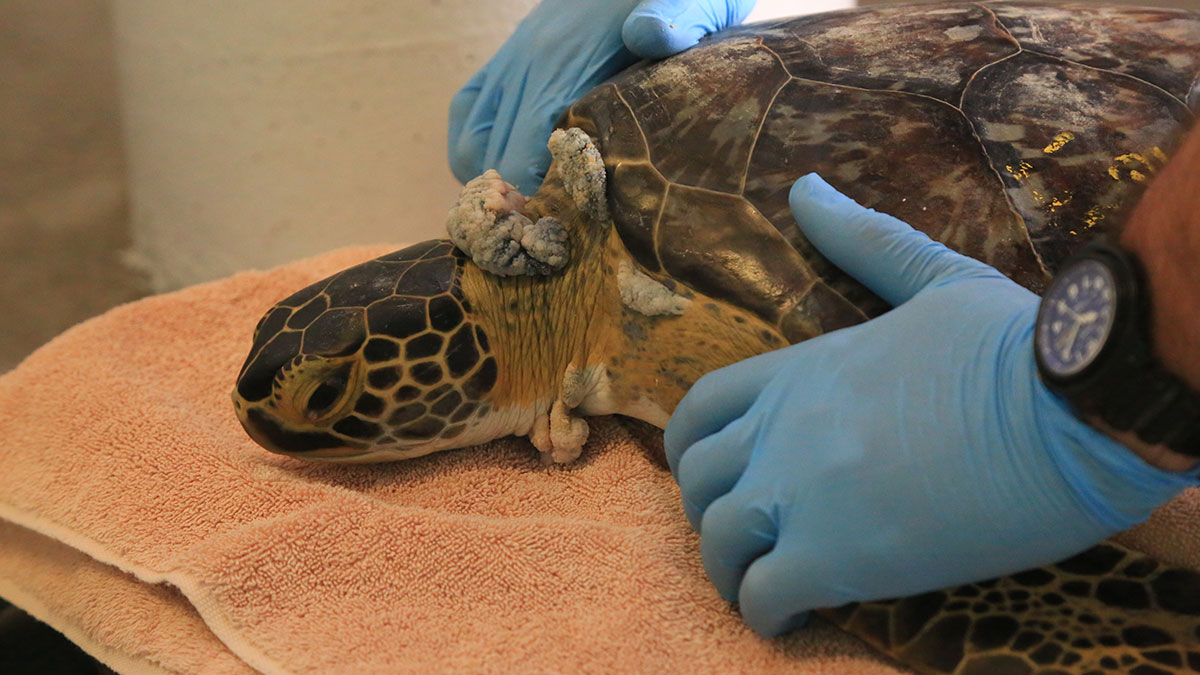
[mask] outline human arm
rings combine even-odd
[[[1200,126],[1196,126],[1186,138],[1169,163],[1154,179],[1130,216],[1120,238],[1122,245],[1137,255],[1146,269],[1153,301],[1151,330],[1158,356],[1167,369],[1181,377],[1195,390],[1200,391]]]
[[[878,319],[730,366],[702,378],[679,405],[667,428],[666,450],[692,524],[699,532],[706,571],[726,599],[739,600],[744,618],[758,632],[772,636],[798,625],[808,609],[914,593],[1012,572],[1065,558],[1147,517],[1154,508],[1197,480],[1194,475],[1157,468],[1081,419],[1039,380],[1031,348],[1038,298],[982,263],[960,256],[892,217],[862,208],[811,175],[794,185],[791,198],[798,224],[820,252],[897,307]]]
[[[687,49],[705,35],[741,22],[753,7],[755,0],[544,0],[531,11],[497,53],[455,96],[450,105],[448,151],[452,172],[464,183],[490,169],[496,169],[507,182],[531,193],[539,187],[551,159],[545,145],[555,122],[574,100],[640,58],[660,58]]]
[[[1152,300],[1150,329],[1156,356],[1166,370],[1183,379],[1194,391],[1200,391],[1200,126],[1187,135],[1169,163],[1153,180],[1127,220],[1120,239],[1122,245],[1137,256],[1145,270]],[[1109,430],[1098,420],[1092,421],[1150,463],[1169,470],[1189,470],[1197,465],[1198,459],[1172,451],[1163,445],[1149,445],[1138,440],[1132,433]]]

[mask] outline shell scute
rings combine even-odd
[[[362,307],[345,307],[325,311],[305,329],[302,352],[309,355],[336,356],[345,355],[356,351],[362,344],[366,336]]]
[[[956,104],[972,74],[981,67],[1017,52],[1020,48],[986,8],[973,4],[948,5],[937,10],[915,11],[912,6],[886,7],[853,13],[826,13],[775,24],[762,31],[763,45],[778,55],[792,76],[818,81],[870,89],[882,89],[927,95]]]
[[[295,311],[287,321],[287,327],[295,329],[303,329],[313,322],[318,316],[328,309],[328,299],[323,296],[319,295]]]
[[[396,282],[404,272],[404,268],[380,262],[376,260],[370,260],[347,269],[332,278],[324,290],[323,295],[328,298],[330,307],[359,307],[392,294]]]
[[[385,335],[400,339],[404,339],[421,332],[427,328],[426,303],[424,299],[405,296],[394,296],[373,303],[367,309],[367,320],[370,333],[374,336]]]
[[[1008,199],[1023,218],[1033,244],[1051,273],[1081,244],[1099,234],[1117,232],[1122,209],[1136,198],[1145,182],[1164,164],[1176,143],[1175,132],[1193,117],[1183,104],[1159,88],[1130,77],[1027,52],[982,70],[964,95],[963,110],[974,121],[990,162],[1002,179]]]
[[[673,277],[710,296],[729,301],[774,321],[783,306],[793,302],[813,283],[814,277],[808,264],[795,249],[787,245],[775,227],[741,197],[672,184],[669,191],[657,232],[657,248],[665,270]]]
[[[805,173],[816,172],[864,206],[878,208],[966,254],[990,263],[1029,287],[1039,288],[1044,279],[1020,217],[1010,208],[969,122],[956,108],[934,99],[886,91],[870,91],[795,79],[781,91],[765,121],[751,163],[745,195],[839,293],[875,314],[884,307],[870,293],[826,262],[799,232],[787,200],[792,181]]]
[[[647,142],[639,127],[629,103],[624,99],[621,90],[612,82],[597,88],[575,103],[566,115],[567,126],[578,127],[593,138],[606,138],[605,160],[607,165],[610,156],[619,158],[624,162],[649,163],[650,157]],[[627,71],[625,77],[633,77],[636,71]],[[622,134],[613,132],[622,129]]]
[[[620,161],[609,169],[610,183],[620,186],[610,192],[609,204],[612,217],[621,224],[621,237],[627,249],[638,263],[653,272],[660,272],[662,268],[655,249],[655,231],[666,197],[669,184],[651,164]]]
[[[722,42],[719,49],[703,49],[686,52],[655,67],[636,71],[619,87],[649,145],[651,160],[662,176],[673,183],[732,193],[740,191],[757,130],[776,90],[789,79],[779,60],[761,46],[758,39],[734,39]]]
[[[1187,100],[1195,79],[1194,74],[1200,71],[1200,16],[1180,10],[1097,6],[1082,4],[1057,6],[997,5],[991,7],[1000,20],[1025,49],[1070,60],[1083,65],[1130,75],[1160,87],[1182,101]]]
[[[449,256],[440,256],[414,263],[401,277],[392,277],[396,281],[392,284],[396,293],[410,296],[427,297],[449,293],[457,276],[455,272],[458,264],[456,258]]]

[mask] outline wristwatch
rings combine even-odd
[[[1035,324],[1034,347],[1039,374],[1046,387],[1064,398],[1081,417],[1093,416],[1118,431],[1131,431],[1150,445],[1164,444],[1175,452],[1200,458],[1200,395],[1179,378],[1165,369],[1154,355],[1150,331],[1150,298],[1139,260],[1115,243],[1099,240],[1091,242],[1064,263],[1043,296]]]

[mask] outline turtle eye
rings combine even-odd
[[[348,368],[342,368],[326,377],[324,381],[313,390],[305,405],[305,415],[312,420],[318,419],[329,413],[344,396],[348,382]]]

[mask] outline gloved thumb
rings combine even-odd
[[[755,6],[755,0],[643,0],[630,14],[624,22],[622,36],[627,48],[641,58],[654,59],[664,58],[694,46],[701,38],[730,26],[740,24]]]
[[[952,278],[997,272],[982,263],[957,253],[896,218],[864,207],[839,192],[815,174],[808,174],[795,181],[789,195],[791,209],[801,230],[817,249],[835,265],[855,278],[892,305],[900,305],[931,284]]]

